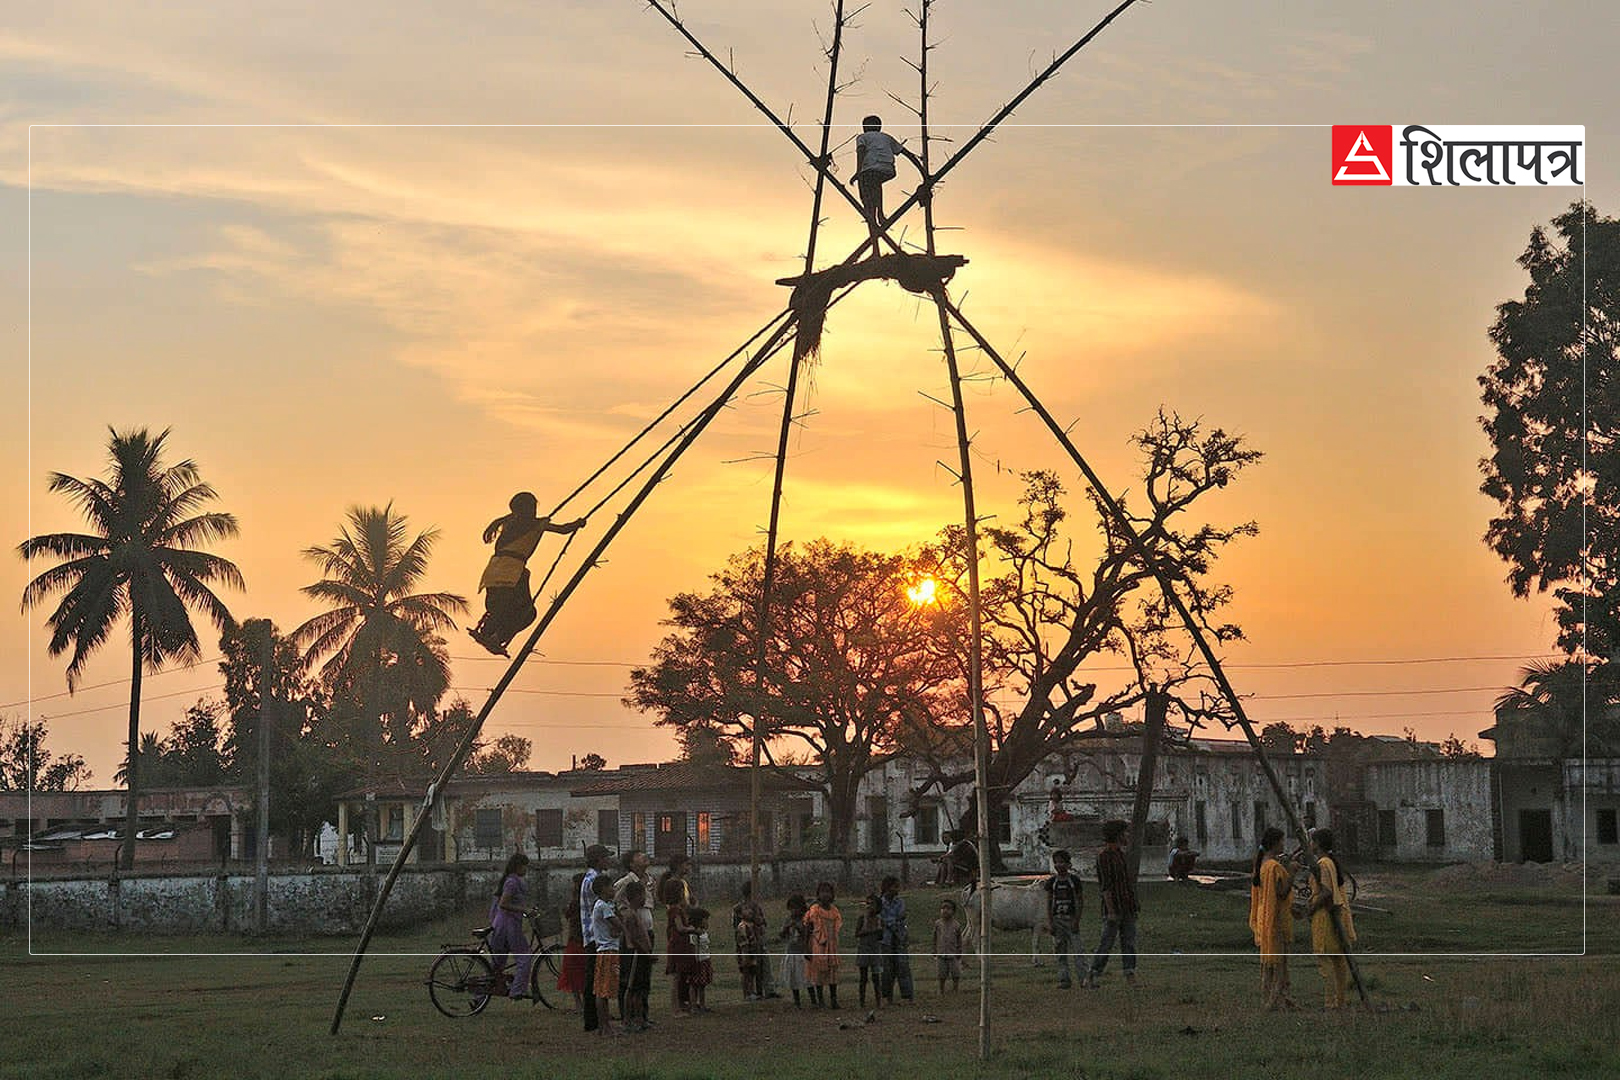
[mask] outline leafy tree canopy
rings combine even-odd
[[[1620,343],[1620,219],[1602,217],[1588,204],[1576,203],[1546,228],[1537,225],[1519,262],[1530,276],[1522,299],[1500,304],[1489,335],[1499,354],[1479,380],[1486,412],[1480,419],[1492,451],[1482,462],[1483,490],[1500,507],[1484,535],[1488,544],[1509,566],[1508,582],[1517,597],[1550,591],[1557,601],[1558,647],[1607,659],[1620,649],[1620,389],[1615,369]]]
[[[81,755],[68,753],[57,753],[47,749],[48,726],[43,719],[30,722],[21,717],[0,714],[0,791],[52,791],[77,790],[86,785],[93,775]]]

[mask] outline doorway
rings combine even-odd
[[[1548,809],[1520,809],[1519,814],[1519,833],[1521,861],[1544,863],[1553,862],[1552,812]]]

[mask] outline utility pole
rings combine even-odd
[[[268,877],[270,757],[271,748],[270,731],[274,710],[271,699],[271,675],[275,645],[273,624],[268,619],[252,621],[260,662],[258,677],[258,780],[254,899],[255,925],[258,933],[263,934],[268,931]]]

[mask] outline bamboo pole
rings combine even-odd
[[[261,935],[268,933],[268,858],[269,854],[270,730],[273,713],[271,704],[272,672],[275,644],[273,625],[268,619],[251,621],[249,625],[257,624],[255,629],[262,632],[262,639],[255,642],[261,648],[258,680],[259,716],[257,778],[257,814],[254,893],[255,930]]]
[[[991,135],[1001,123],[1037,89],[1056,74],[1070,59],[1093,40],[1128,8],[1143,0],[1123,0],[1120,4],[1062,53],[1058,55],[1016,95],[977,130],[964,145],[951,155],[937,173],[925,174],[917,189],[878,225],[879,234],[896,252],[901,250],[899,244],[887,234],[887,229],[925,197],[943,178]],[[792,128],[755,94],[659,0],[647,0],[648,5],[674,27],[699,55],[718,71],[797,148],[811,166],[824,173],[830,171],[830,162],[813,154]],[[865,221],[865,212],[856,196],[836,182],[832,185]],[[854,262],[872,243],[869,235],[843,263]]]
[[[789,370],[775,461],[766,550],[757,618],[758,647],[755,655],[756,711],[752,719],[750,774],[750,896],[758,903],[761,836],[759,810],[762,792],[761,763],[763,744],[759,712],[765,700],[765,670],[770,621],[770,597],[776,571],[778,533],[788,444],[794,419],[794,409],[801,364],[801,350],[796,347]],[[836,0],[833,40],[828,52],[829,70],[819,157],[826,159],[830,141],[831,123],[838,87],[837,78],[844,23],[844,0]],[[814,189],[804,264],[804,275],[813,273],[826,173],[818,169]]]
[[[979,1000],[978,1049],[980,1061],[989,1059],[991,1051],[991,941],[993,894],[991,871],[988,760],[988,735],[983,706],[982,653],[982,621],[978,553],[977,518],[971,466],[971,442],[967,428],[961,375],[952,331],[945,305],[945,291],[942,285],[934,293],[942,345],[951,385],[953,414],[959,455],[958,478],[962,484],[970,627],[969,650],[969,706],[973,721],[978,858],[979,925],[977,935],[979,959]],[[929,175],[931,134],[929,125],[928,16],[933,0],[921,0],[917,19],[920,35],[920,54],[917,66],[920,82],[918,115],[921,131],[921,170],[925,178]],[[924,209],[926,253],[931,257],[937,255],[934,204],[931,186],[925,186]]]
[[[435,801],[442,797],[444,785],[462,768],[484,723],[567,600],[592,568],[596,567],[609,545],[684,453],[727,404],[745,382],[789,339],[789,332],[797,323],[791,310],[776,317],[780,320],[765,342],[714,401],[706,407],[684,437],[641,487],[553,600],[489,696],[424,799],[421,810],[404,839],[399,852],[381,886],[369,914],[337,1004],[330,1031],[334,1036],[338,1033],[353,985],[389,894],[428,819]]]

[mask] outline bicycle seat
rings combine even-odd
[[[484,926],[486,927],[477,928],[472,931],[473,936],[481,940],[486,939],[493,933],[494,928],[491,926]]]

